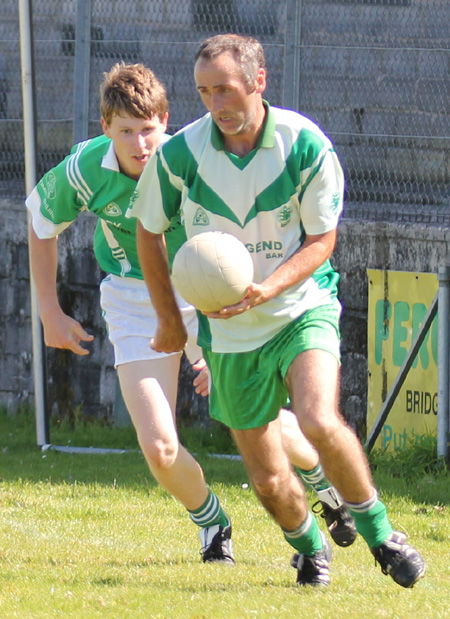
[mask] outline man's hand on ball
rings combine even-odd
[[[261,284],[251,283],[245,296],[240,302],[234,305],[222,308],[220,311],[216,312],[204,313],[210,318],[216,318],[227,319],[243,313],[256,306],[265,302],[270,298],[267,294],[265,287]]]

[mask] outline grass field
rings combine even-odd
[[[438,468],[429,450],[412,451],[396,461],[381,456],[373,457],[375,479],[395,527],[406,532],[428,562],[427,576],[412,590],[402,589],[380,571],[360,537],[348,550],[333,546],[332,584],[325,592],[295,587],[295,570],[288,565],[292,551],[249,489],[241,488],[247,477],[240,461],[211,458],[203,441],[202,453],[198,456],[210,484],[233,519],[236,567],[201,564],[197,531],[182,508],[153,482],[131,430],[96,427],[52,428],[52,443],[127,448],[132,451],[120,454],[96,455],[42,452],[35,446],[34,421],[30,415],[9,416],[0,413],[0,618],[71,617],[207,619],[283,618],[409,618],[432,619],[450,616],[450,474]]]

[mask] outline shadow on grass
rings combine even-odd
[[[124,486],[145,492],[158,485],[151,475],[136,439],[134,427],[117,428],[99,423],[84,424],[80,421],[74,428],[65,423],[58,423],[51,428],[51,440],[54,445],[110,448],[123,451],[123,453],[89,454],[66,453],[50,450],[42,452],[36,444],[34,416],[28,411],[16,413],[13,417],[2,410],[0,414],[0,480],[8,481],[19,479],[33,483],[43,482],[53,484],[87,484],[94,483],[107,486]],[[434,506],[450,505],[450,473],[447,466],[437,459],[435,443],[431,441],[425,445],[417,445],[396,454],[376,452],[370,454],[369,459],[375,483],[381,494],[407,498],[415,503]],[[235,460],[236,451],[227,429],[215,422],[210,428],[180,428],[181,441],[191,453],[195,454],[204,471],[208,484],[217,483],[227,486],[240,485],[249,480],[241,460]],[[214,454],[224,454],[232,458],[215,458]]]
[[[114,453],[73,453],[51,449],[42,452],[36,441],[34,416],[27,411],[9,415],[4,411],[0,411],[0,481],[10,481],[19,479],[25,482],[59,484],[87,484],[94,483],[109,486],[124,486],[147,492],[158,485],[150,473],[137,441],[134,427],[116,428],[102,423],[77,424],[74,428],[63,422],[53,425],[50,433],[51,445],[58,447],[89,447],[118,450]],[[219,449],[223,452],[227,450],[231,458],[235,458],[236,451],[224,428],[215,427],[206,429],[182,428],[180,432],[182,443],[195,455],[204,470],[208,483],[231,485],[248,481],[242,462],[231,459],[217,459],[211,456]]]

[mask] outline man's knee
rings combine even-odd
[[[287,471],[282,470],[276,471],[260,471],[251,475],[251,478],[253,486],[257,495],[268,500],[275,498],[278,494],[286,481],[288,477]]]
[[[339,415],[332,413],[325,415],[305,415],[301,420],[301,427],[303,432],[309,441],[315,446],[323,444],[328,444],[339,439],[340,434],[348,429],[343,418]]]

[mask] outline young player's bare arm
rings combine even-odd
[[[43,326],[45,344],[50,347],[68,349],[79,355],[88,355],[89,351],[81,346],[79,342],[89,342],[93,340],[93,336],[86,332],[79,322],[64,313],[59,303],[57,294],[56,281],[58,258],[57,238],[45,239],[39,239],[30,225],[29,242],[29,247],[33,277],[38,299],[39,313]]]
[[[211,318],[229,318],[270,300],[295,284],[311,276],[317,268],[321,266],[332,254],[336,244],[337,230],[335,229],[320,235],[307,235],[303,244],[291,257],[282,264],[265,280],[260,284],[252,283],[245,297],[240,303],[224,308],[218,312],[206,314]]]
[[[163,235],[158,235],[148,232],[138,220],[137,227],[137,246],[140,265],[155,309],[158,316],[158,328],[155,336],[151,341],[152,348],[156,351],[169,353],[183,350],[187,341],[187,333],[175,297],[171,282],[166,248]]]

